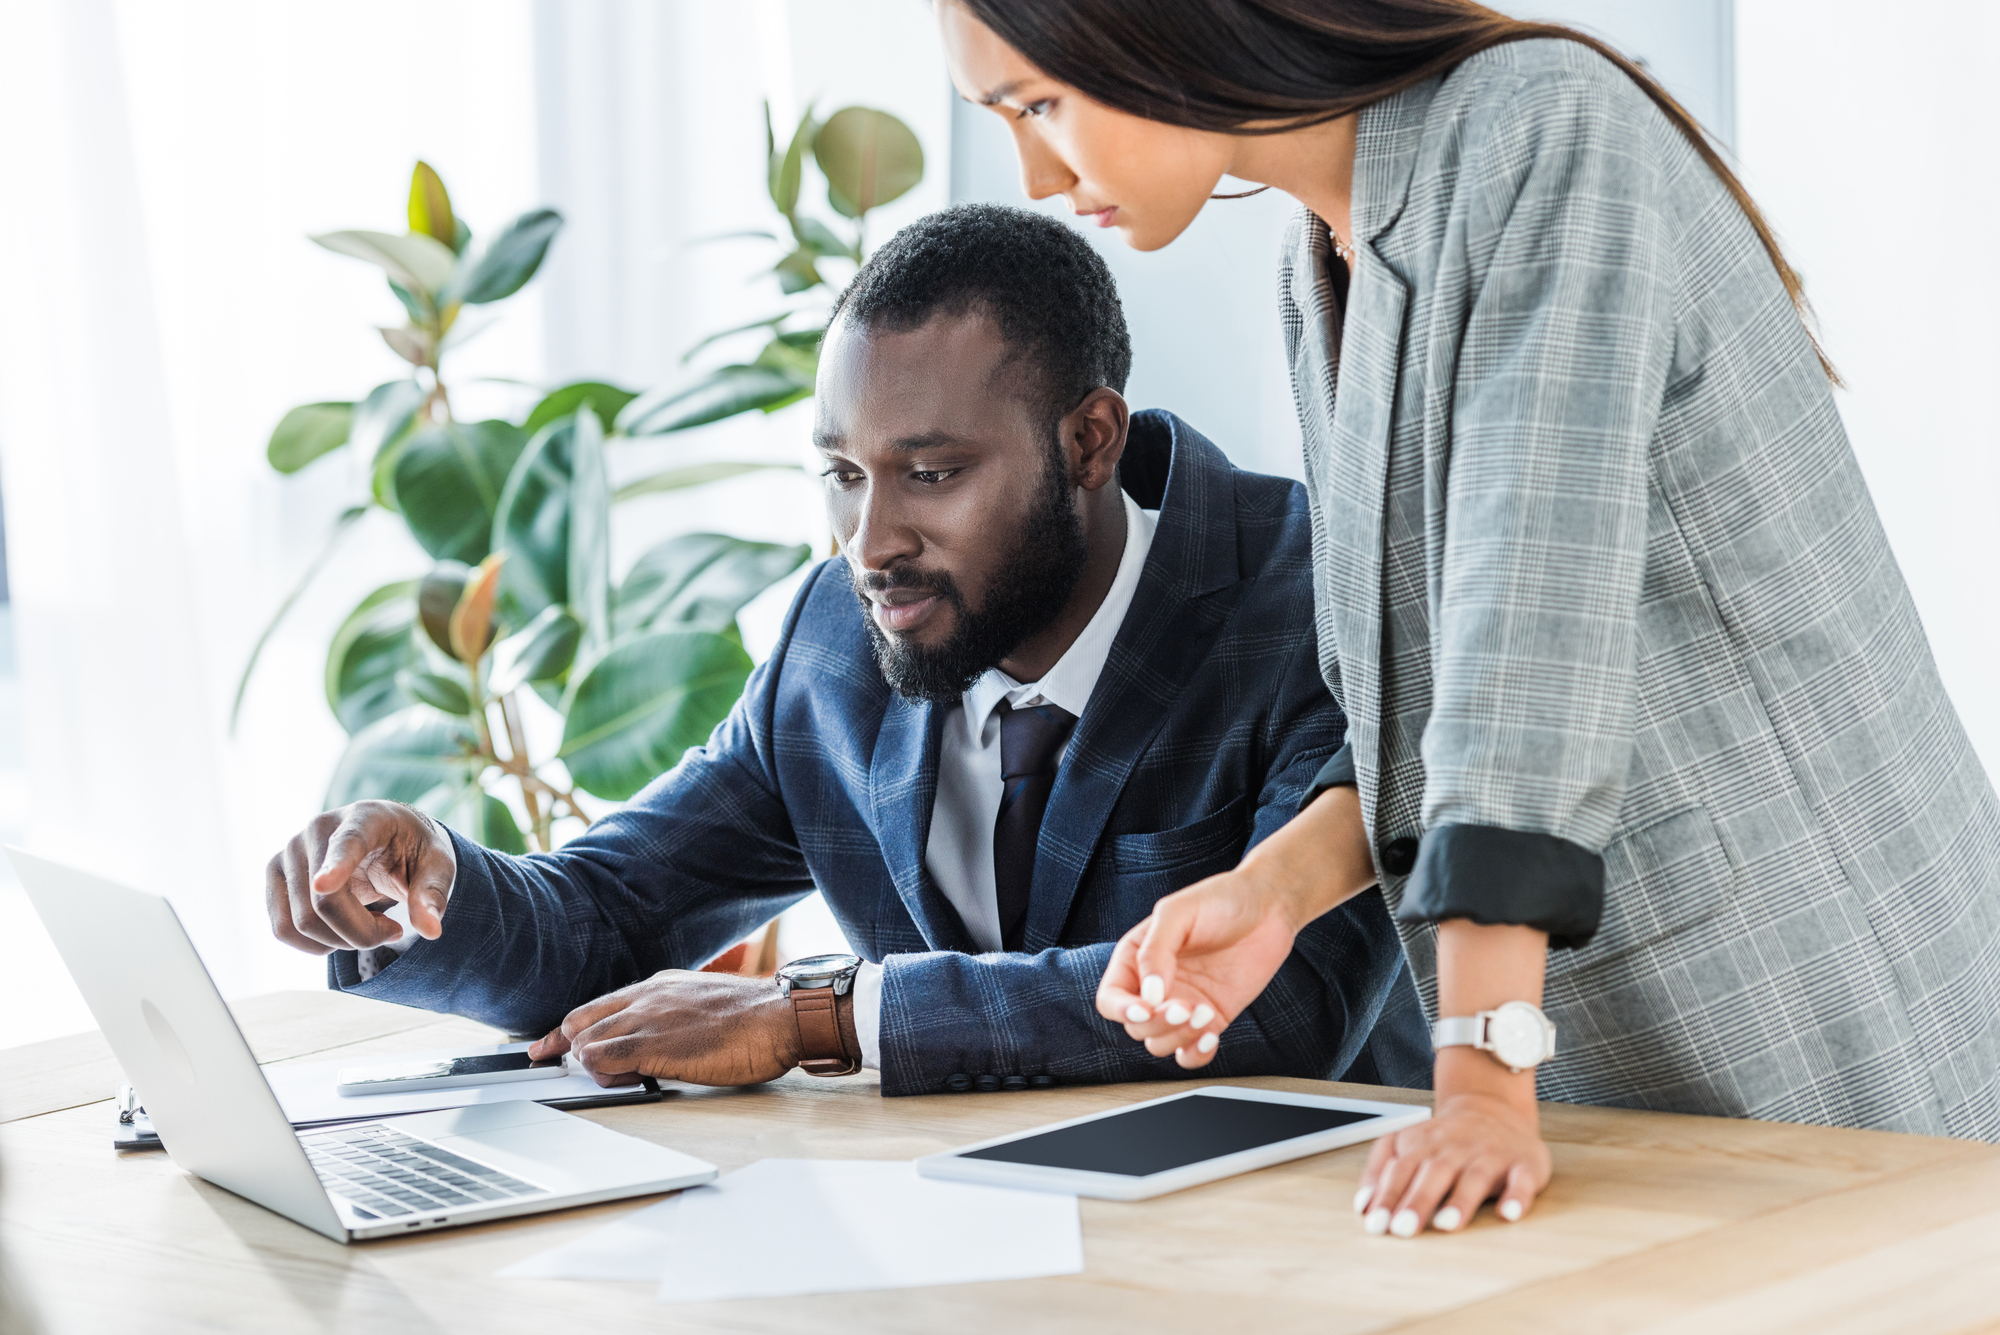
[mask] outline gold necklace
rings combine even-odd
[[[1351,263],[1356,253],[1353,245],[1344,241],[1329,224],[1327,230],[1333,253],[1340,260]]]

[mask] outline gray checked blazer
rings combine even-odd
[[[1294,220],[1279,281],[1314,520],[1317,622],[1323,675],[1349,715],[1351,758],[1383,878],[1428,1011],[1436,1007],[1434,923],[1454,917],[1545,926],[1554,942],[1545,998],[1560,1039],[1539,1091],[1556,1100],[2000,1139],[2000,807],[1946,695],[1809,340],[1745,215],[1676,129],[1618,69],[1580,44],[1539,39],[1498,47],[1360,114],[1351,284],[1311,213]]]

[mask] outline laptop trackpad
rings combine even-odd
[[[511,1100],[385,1120],[414,1135],[487,1163],[559,1194],[680,1178],[712,1168],[696,1159],[628,1135],[614,1132],[585,1119],[526,1100]]]

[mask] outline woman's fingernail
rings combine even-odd
[[[1141,998],[1149,1004],[1157,1005],[1165,998],[1165,985],[1162,979],[1156,975],[1149,975],[1142,980],[1141,991]]]
[[[1391,1213],[1387,1208],[1376,1208],[1367,1214],[1364,1221],[1364,1227],[1367,1234],[1377,1236],[1387,1233],[1390,1225]]]
[[[1517,1222],[1522,1216],[1524,1211],[1522,1202],[1517,1199],[1508,1199],[1503,1201],[1498,1208],[1499,1215],[1508,1222]]]
[[[1163,1016],[1169,1024],[1179,1026],[1187,1023],[1190,1017],[1190,1013],[1185,1006],[1178,1002],[1168,1004]]]
[[[1212,1053],[1219,1044],[1219,1036],[1211,1032],[1203,1034],[1196,1044],[1197,1051],[1203,1054]]]
[[[1389,1232],[1400,1238],[1413,1238],[1420,1230],[1420,1223],[1415,1211],[1408,1209],[1403,1209],[1395,1214]]]
[[[1214,1019],[1216,1013],[1212,1007],[1206,1003],[1201,1003],[1195,1007],[1190,1017],[1189,1023],[1196,1028],[1204,1028]]]
[[[1455,1207],[1447,1206],[1437,1212],[1433,1219],[1433,1227],[1441,1231],[1449,1232],[1458,1229],[1462,1221],[1461,1212]]]
[[[1151,1018],[1151,1013],[1143,1006],[1135,1003],[1127,1007],[1126,1015],[1129,1022],[1134,1023],[1147,1023]]]
[[[1357,1215],[1363,1214],[1366,1210],[1373,1193],[1373,1187],[1364,1184],[1357,1191],[1354,1198],[1354,1210]]]

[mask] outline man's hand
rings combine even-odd
[[[802,1053],[791,1001],[780,994],[774,980],[716,973],[667,970],[573,1010],[561,1025],[529,1047],[530,1056],[539,1061],[571,1051],[602,1087],[630,1084],[640,1075],[704,1085],[737,1086],[774,1080],[797,1065]],[[843,1010],[843,1023],[853,1044],[852,1007]]]
[[[399,939],[402,927],[382,914],[393,903],[407,903],[411,926],[426,939],[437,939],[456,870],[455,851],[444,829],[422,813],[399,803],[369,800],[319,815],[267,864],[267,908],[275,937],[293,947],[318,956],[343,949],[367,949]]]

